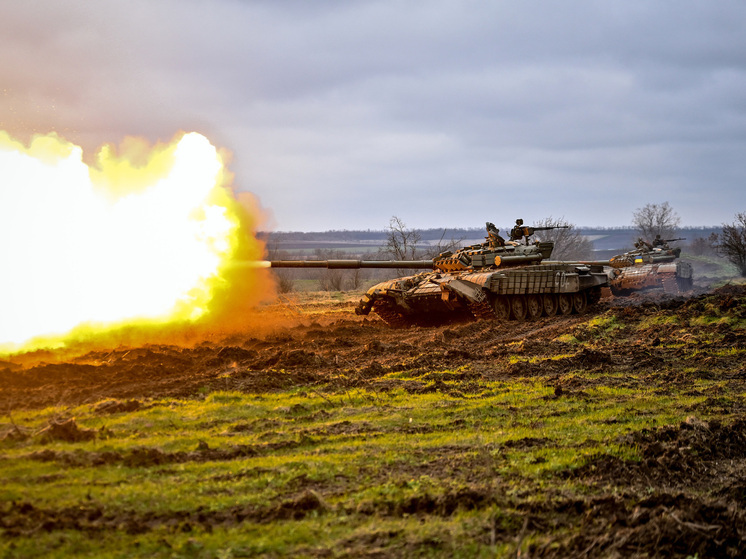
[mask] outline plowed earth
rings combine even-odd
[[[93,405],[102,414],[139,410],[155,397],[191,398],[212,390],[266,393],[297,387],[336,386],[342,388],[394,389],[400,381],[390,372],[418,370],[422,382],[406,382],[408,392],[450,392],[467,398],[484,381],[535,378],[555,386],[554,398],[584,398],[587,389],[602,386],[682,392],[698,378],[721,380],[687,422],[629,434],[626,442],[640,449],[641,462],[600,455],[560,474],[558,479],[581,480],[594,490],[585,496],[544,489],[544,500],[511,492],[478,462],[471,463],[445,448],[428,467],[462,471],[467,487],[434,498],[424,494],[402,503],[377,502],[370,510],[358,509],[349,513],[390,516],[446,517],[458,509],[477,510],[509,502],[512,513],[473,537],[486,541],[511,539],[519,544],[528,534],[548,532],[562,526],[578,527],[572,536],[531,546],[529,556],[742,557],[746,552],[746,331],[731,320],[746,320],[746,288],[729,286],[707,294],[675,298],[653,295],[604,300],[587,314],[518,323],[473,322],[393,330],[374,317],[363,319],[352,314],[354,303],[321,302],[292,307],[278,303],[261,311],[273,316],[273,326],[218,343],[210,342],[188,348],[162,345],[112,349],[68,358],[63,353],[16,356],[0,363],[0,410],[39,409],[50,406]],[[196,512],[169,518],[124,513],[110,518],[92,504],[85,511],[41,510],[28,503],[5,503],[0,514],[0,526],[8,538],[35,529],[68,529],[89,532],[123,528],[136,534],[173,521],[204,527],[297,518],[325,510],[325,488],[299,482],[298,497],[257,508],[239,508],[210,513]],[[37,459],[118,463],[140,465],[225,459],[273,451],[270,444],[220,450],[233,455],[216,457],[216,450],[205,448],[186,453],[150,452],[65,457],[55,450]],[[370,541],[346,541],[352,555],[375,555],[397,536],[381,531]],[[606,341],[594,329],[594,320],[603,315],[625,325]],[[371,424],[330,424],[330,431],[348,430],[351,435],[373,431]],[[426,382],[429,371],[455,370],[447,380],[458,382]],[[55,427],[71,441],[86,434],[72,424]],[[508,446],[527,447],[553,444],[548,439],[513,440]],[[733,319],[697,322],[706,313]],[[6,425],[0,438],[15,436],[12,428]],[[566,374],[579,369],[593,374],[582,376]],[[701,420],[711,412],[717,412],[719,419]],[[576,344],[595,335],[593,344]],[[406,556],[406,548],[393,553]]]

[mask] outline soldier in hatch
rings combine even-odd
[[[653,246],[642,238],[640,237],[638,240],[634,245],[636,249],[652,250]]]
[[[510,241],[518,241],[525,237],[527,239],[530,235],[528,228],[523,226],[523,220],[519,218],[516,221],[516,225],[512,229],[510,233]]]

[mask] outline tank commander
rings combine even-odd
[[[525,237],[526,243],[528,243],[528,238],[530,235],[529,228],[523,226],[523,220],[519,218],[516,221],[516,225],[512,229],[510,233],[510,241],[518,241]]]
[[[635,248],[639,249],[652,250],[653,246],[642,238],[640,237],[635,244],[634,243]]]
[[[665,249],[669,248],[667,242],[667,240],[662,239],[660,234],[657,234],[653,242],[652,243],[652,248],[656,248],[660,247]]]
[[[489,247],[492,248],[502,247],[505,246],[505,239],[499,235],[499,231],[493,223],[487,221],[486,226],[488,235],[488,239]]]

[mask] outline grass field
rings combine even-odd
[[[23,397],[45,386],[39,378],[52,371],[44,364],[3,373],[6,411],[0,430],[0,557],[571,557],[679,557],[742,556],[746,534],[745,502],[746,295],[741,287],[685,301],[606,307],[566,324],[561,317],[512,327],[512,333],[477,323],[394,332],[378,324],[362,324],[351,314],[349,297],[310,295],[295,304],[299,324],[245,340],[240,345],[210,347],[212,357],[233,347],[232,363],[201,360],[194,370],[209,371],[177,398],[144,382],[133,398],[110,397],[108,369],[92,367],[93,358],[72,360],[59,370],[60,384],[71,383],[74,374],[101,388],[94,397],[71,398],[72,388],[60,389],[58,405],[24,405]],[[172,349],[152,347],[146,360],[133,362],[132,367],[162,366]],[[282,356],[271,367],[267,355]],[[261,378],[272,386],[249,384]],[[183,350],[181,359],[197,359]]]

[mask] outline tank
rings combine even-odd
[[[619,296],[627,295],[635,291],[661,288],[667,293],[677,294],[691,290],[693,286],[693,269],[689,263],[678,261],[681,252],[681,248],[671,248],[667,243],[684,239],[676,239],[662,240],[658,238],[651,244],[639,239],[635,244],[635,249],[620,255],[615,256],[608,261],[609,286],[613,294]]]
[[[413,324],[428,324],[450,320],[460,316],[488,320],[531,320],[558,314],[582,313],[601,298],[601,288],[609,286],[609,277],[602,264],[587,263],[545,262],[551,255],[555,243],[529,240],[534,232],[543,228],[522,227],[511,232],[511,240],[505,241],[493,225],[488,222],[486,242],[464,247],[454,252],[444,252],[432,260],[396,261],[331,260],[325,261],[270,261],[270,267],[366,268],[429,269],[416,274],[384,281],[373,286],[364,294],[355,311],[358,315],[367,315],[373,312],[391,326],[398,327]]]

